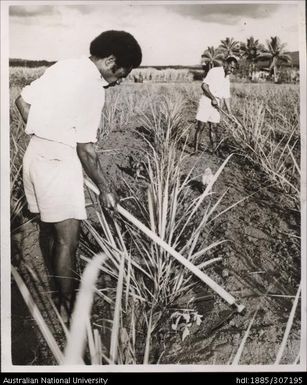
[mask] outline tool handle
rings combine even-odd
[[[180,263],[184,266],[214,291],[229,304],[236,308],[237,312],[241,313],[245,307],[244,305],[237,304],[235,298],[231,294],[226,291],[212,279],[179,253],[176,250],[163,240],[155,233],[148,228],[141,222],[126,210],[122,206],[118,204],[116,207],[118,213],[122,215],[126,219],[139,229],[151,239],[155,242],[176,259]],[[98,188],[91,182],[85,179],[85,184],[97,194],[99,194]]]

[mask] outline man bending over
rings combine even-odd
[[[105,100],[105,89],[118,84],[135,68],[140,65],[142,58],[141,48],[133,36],[123,31],[110,30],[102,33],[90,43],[90,56],[60,61],[48,68],[42,76],[23,89],[20,96],[16,100],[16,104],[26,124],[26,132],[31,138],[23,160],[23,173],[24,187],[29,209],[33,213],[39,213],[41,221],[52,225],[54,232],[54,241],[51,258],[57,291],[58,307],[63,315],[70,317],[76,289],[76,267],[75,258],[79,240],[81,220],[86,219],[82,166],[86,173],[96,184],[100,191],[100,201],[104,208],[114,209],[119,201],[112,181],[105,175],[104,168],[100,161],[94,145],[97,140],[97,133]]]

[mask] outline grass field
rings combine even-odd
[[[80,276],[85,269],[82,282],[95,281],[95,290],[87,297],[80,294],[81,312],[76,311],[67,344],[65,333],[55,312],[43,278],[46,274],[41,257],[32,258],[39,253],[37,227],[27,212],[22,188],[21,163],[27,141],[13,102],[22,87],[40,75],[44,69],[26,69],[12,68],[11,73],[11,200],[12,260],[17,269],[14,276],[20,287],[22,279],[43,316],[51,335],[36,333],[38,342],[32,359],[25,335],[13,338],[13,361],[17,363],[42,365],[47,363],[78,362],[82,359],[91,364],[158,364],[269,364],[278,363],[291,364],[299,362],[300,337],[299,290],[300,280],[300,156],[299,85],[249,84],[232,84],[232,107],[235,118],[224,116],[220,126],[220,152],[216,154],[201,153],[193,156],[191,144],[193,137],[197,104],[200,94],[200,83],[188,81],[184,73],[173,83],[169,81],[170,74],[166,73],[163,82],[127,83],[107,91],[106,105],[103,111],[97,146],[109,174],[115,181],[124,207],[193,265],[195,270],[204,272],[246,307],[245,314],[237,314],[223,299],[155,242],[143,235],[142,231],[118,215],[114,225],[107,221],[97,203],[96,195],[87,189],[89,220],[84,222],[79,255]],[[20,319],[26,319],[29,325],[35,320],[40,330],[44,330],[42,319],[13,308],[13,331],[20,334]],[[201,176],[209,167],[213,176],[208,186],[202,186]],[[137,175],[128,157],[137,164],[142,162],[143,174]],[[74,334],[82,337],[81,346],[74,346]],[[22,346],[24,355],[17,354]]]

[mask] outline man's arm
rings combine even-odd
[[[100,190],[100,194],[99,198],[101,203],[104,207],[114,209],[119,200],[113,182],[107,177],[104,172],[97,153],[96,152],[93,143],[77,143],[77,152],[83,167],[87,175],[93,180]]]
[[[21,95],[19,95],[15,101],[16,106],[25,124],[26,123],[27,123],[29,112],[31,105],[25,102]]]
[[[207,97],[211,99],[211,103],[213,107],[217,108],[218,106],[218,102],[215,97],[211,92],[208,84],[204,83],[203,83],[201,87],[204,93]]]

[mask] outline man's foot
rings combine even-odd
[[[214,151],[212,150],[211,150],[209,146],[201,145],[200,145],[198,149],[194,150],[190,155],[190,156],[199,154],[200,153],[210,153],[210,154]]]
[[[221,156],[222,155],[222,151],[220,146],[217,146],[212,149],[212,154],[214,154],[218,156]]]
[[[70,301],[62,298],[60,300],[60,296],[57,294],[53,296],[53,301],[58,312],[64,324],[68,327],[70,322],[71,314],[70,308],[71,306]]]

